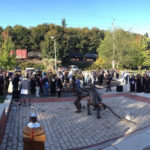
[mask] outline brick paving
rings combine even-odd
[[[98,145],[125,135],[145,127],[150,126],[150,108],[149,99],[139,96],[128,94],[119,93],[121,94],[103,95],[103,102],[112,108],[115,112],[121,116],[126,116],[124,115],[129,114],[132,116],[132,120],[135,124],[131,122],[127,122],[119,119],[115,116],[108,110],[102,110],[101,119],[96,119],[96,112],[92,110],[92,115],[88,116],[86,108],[86,100],[83,100],[82,103],[85,107],[80,114],[76,114],[75,111],[76,110],[73,104],[74,98],[64,97],[66,98],[50,98],[34,99],[31,101],[37,103],[32,103],[32,107],[22,107],[19,109],[15,109],[17,104],[13,104],[7,124],[4,137],[1,145],[0,150],[23,150],[22,129],[26,124],[29,120],[29,116],[32,111],[37,112],[39,122],[44,128],[46,132],[47,139],[45,143],[45,150],[55,150],[78,149],[87,149],[93,146]]]

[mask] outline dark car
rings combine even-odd
[[[19,67],[17,67],[13,70],[16,72],[21,72],[21,68]]]

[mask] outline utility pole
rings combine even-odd
[[[54,40],[54,47],[55,59],[55,70],[57,70],[57,60],[56,47],[56,40],[54,36],[50,36],[52,37],[50,38]]]
[[[114,34],[115,30],[115,23],[114,25],[115,20],[114,18],[112,23],[113,33],[113,53],[112,66],[113,70],[115,67],[115,32]]]
[[[55,70],[57,70],[57,60],[56,47],[56,40],[54,38],[54,45],[55,57]]]

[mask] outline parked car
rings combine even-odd
[[[19,67],[17,67],[13,70],[16,72],[21,72],[21,68]]]
[[[26,77],[30,77],[32,73],[33,74],[35,72],[35,68],[26,68],[25,71],[25,75]]]
[[[70,65],[68,68],[69,70],[74,71],[79,71],[79,70],[78,66],[74,65]]]

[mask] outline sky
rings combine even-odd
[[[148,32],[150,36],[150,0],[21,0],[2,0],[0,6],[0,25],[4,28],[10,25],[11,26],[20,25],[28,27],[37,26],[38,24],[49,23],[47,24],[53,23],[61,26],[62,19],[66,20],[67,27],[86,27],[90,28],[95,27],[106,30],[113,30],[112,22],[114,22],[114,28],[121,28],[125,30],[129,30],[130,32],[134,32],[144,34]]]

